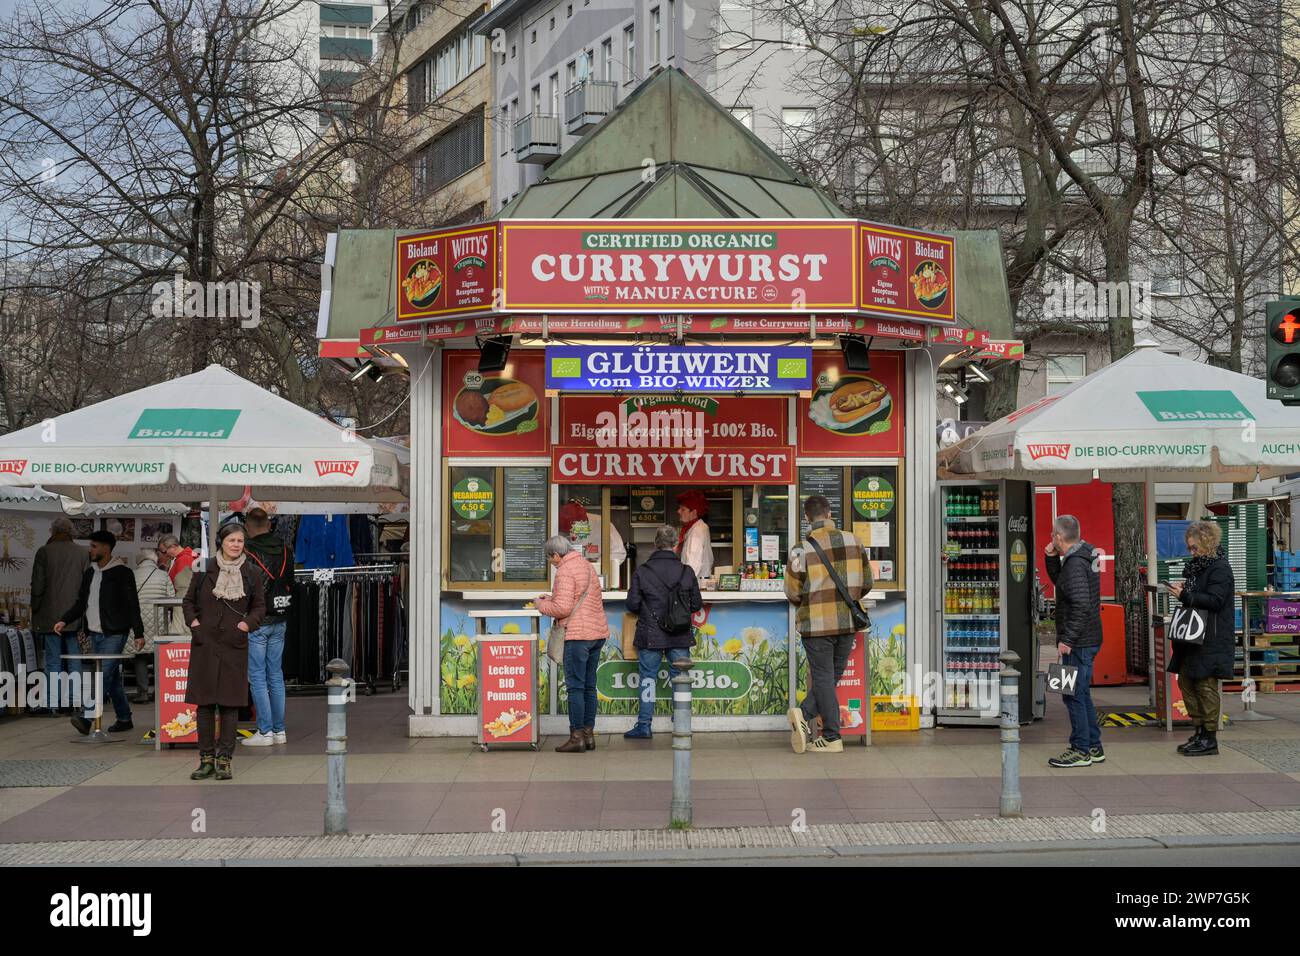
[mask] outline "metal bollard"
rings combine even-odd
[[[691,720],[692,688],[689,670],[693,665],[693,661],[686,659],[672,662],[678,672],[671,680],[673,692],[673,731],[672,735],[673,761],[673,780],[670,825],[679,828],[690,827],[692,819],[691,776]]]
[[[998,655],[1002,665],[1000,673],[1000,728],[1002,783],[999,810],[1000,817],[1022,817],[1022,798],[1020,790],[1019,749],[1020,740],[1019,725],[1018,683],[1020,675],[1014,666],[1020,662],[1020,656],[1012,650],[1004,650]]]
[[[326,669],[331,675],[326,682],[327,690],[327,798],[325,814],[325,834],[348,833],[348,818],[345,793],[347,744],[346,705],[349,700],[354,698],[353,688],[354,682],[346,675],[350,668],[343,660],[335,658],[326,665]]]

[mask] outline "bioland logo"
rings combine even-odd
[[[333,474],[342,474],[350,477],[354,476],[359,466],[359,460],[315,460],[314,463],[319,476],[322,477]]]
[[[241,413],[241,409],[218,409],[186,408],[148,409],[143,410],[128,436],[129,439],[228,439]]]
[[[101,928],[118,927],[130,928],[134,936],[141,937],[150,935],[151,925],[152,893],[103,893],[83,892],[74,884],[67,893],[57,893],[50,897],[50,925],[57,928]]]
[[[1044,289],[1043,314],[1045,318],[1068,318],[1075,319],[1106,318],[1115,316],[1148,317],[1152,310],[1151,284],[1147,282],[1080,282],[1068,275],[1064,280],[1049,282]]]
[[[154,298],[151,309],[152,315],[157,318],[239,318],[242,329],[256,328],[260,323],[260,282],[232,281],[226,282],[212,281],[198,282],[184,279],[178,271],[173,283],[157,282],[151,288]]]

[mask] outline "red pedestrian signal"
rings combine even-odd
[[[1266,348],[1267,358],[1266,397],[1279,400],[1288,405],[1300,405],[1300,301],[1269,302],[1266,307]]]

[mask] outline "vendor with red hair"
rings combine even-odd
[[[709,527],[704,517],[708,511],[708,501],[702,491],[691,489],[677,496],[677,511],[681,525],[677,550],[682,563],[692,568],[700,583],[713,575],[713,558]]]

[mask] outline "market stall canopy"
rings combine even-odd
[[[34,485],[87,502],[163,501],[236,500],[250,489],[255,497],[305,501],[404,500],[398,457],[390,450],[373,444],[219,366],[211,365],[206,370],[119,396],[0,437],[0,473],[15,484]]]
[[[97,517],[121,513],[137,515],[161,514],[184,515],[190,510],[189,506],[179,503],[90,503],[50,492],[40,487],[0,486],[0,504],[14,510],[31,510],[44,511],[59,510],[71,516]]]
[[[943,476],[1022,479],[1046,483],[1080,483],[1092,480],[1094,471],[1106,482],[1244,482],[1283,475],[1300,469],[1300,412],[1266,398],[1264,381],[1162,352],[1154,342],[1142,342],[1126,357],[989,425],[940,453],[939,464]]]

